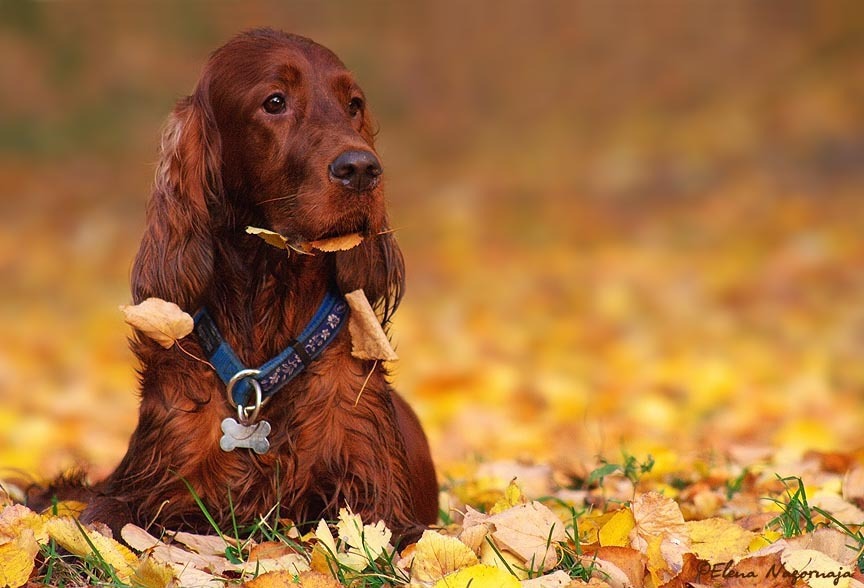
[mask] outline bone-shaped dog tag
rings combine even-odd
[[[270,446],[267,436],[271,431],[271,427],[269,422],[263,420],[251,425],[244,425],[229,417],[224,419],[221,424],[221,428],[223,435],[220,440],[220,448],[224,451],[228,452],[232,451],[236,448],[250,448],[258,454],[263,454],[267,452]]]

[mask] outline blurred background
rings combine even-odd
[[[266,25],[308,36],[333,49],[357,75],[381,126],[378,147],[385,164],[392,218],[408,263],[408,291],[392,332],[401,358],[393,378],[421,415],[445,476],[477,458],[540,461],[567,467],[624,451],[669,462],[756,446],[789,453],[864,449],[864,5],[859,2],[629,1],[374,1],[0,2],[0,468],[44,477],[81,463],[99,477],[119,461],[137,419],[136,377],[118,305],[129,302],[128,275],[143,225],[161,125],[176,99],[190,92],[209,53],[243,28]]]

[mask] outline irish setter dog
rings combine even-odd
[[[191,314],[205,307],[214,326],[244,366],[259,366],[292,346],[329,292],[340,301],[343,294],[361,288],[385,325],[400,302],[404,284],[403,257],[389,228],[381,182],[382,168],[373,144],[375,129],[363,94],[352,75],[331,51],[305,38],[261,28],[239,35],[212,54],[192,95],[178,102],[164,132],[154,190],[148,206],[146,230],[131,274],[135,303],[154,296],[175,303]],[[258,417],[272,426],[268,448],[223,450],[221,422],[239,413],[226,396],[226,382],[208,365],[137,334],[130,344],[140,363],[141,398],[140,419],[122,463],[97,486],[83,519],[100,520],[117,529],[125,521],[201,530],[209,527],[187,483],[220,524],[249,523],[279,503],[281,515],[300,523],[335,517],[340,507],[349,506],[367,521],[384,520],[397,535],[409,540],[437,518],[437,482],[427,442],[416,415],[388,383],[386,372],[378,362],[353,358],[348,328],[341,329],[317,357],[303,356],[304,369],[262,405]],[[277,231],[290,242],[306,242],[357,233],[366,237],[360,245],[350,250],[304,255],[277,249],[244,231],[249,225]],[[208,346],[197,330],[180,342],[188,353],[206,359]]]

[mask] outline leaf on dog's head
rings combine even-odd
[[[122,305],[118,308],[123,312],[126,322],[167,349],[173,346],[177,340],[182,338],[191,333],[194,327],[194,322],[192,317],[175,304],[158,298],[149,298],[135,306]]]
[[[279,249],[288,250],[289,246],[286,238],[280,234],[276,232],[261,228],[248,226],[246,228],[246,233],[248,234],[257,236],[263,240],[268,244]]]
[[[363,240],[363,236],[359,233],[353,233],[349,234],[320,240],[313,241],[303,244],[312,249],[324,252],[332,252],[349,250],[359,245]]]

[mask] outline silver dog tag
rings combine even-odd
[[[266,421],[262,420],[250,425],[244,425],[229,417],[224,419],[221,424],[221,428],[223,435],[220,440],[220,448],[224,451],[228,452],[232,451],[236,448],[250,448],[258,454],[265,454],[269,449],[270,445],[267,436],[271,431],[271,425]]]

